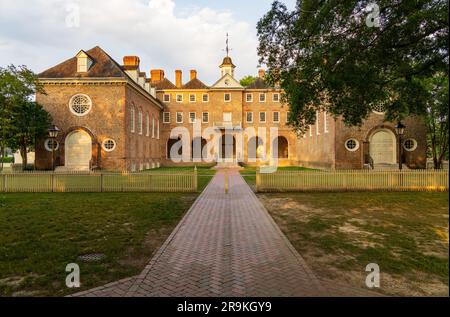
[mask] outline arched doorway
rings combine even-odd
[[[385,164],[396,164],[396,139],[395,134],[391,131],[387,129],[383,129],[375,132],[372,136],[370,140],[370,156],[372,157],[374,164],[384,163]]]
[[[278,158],[283,159],[288,159],[289,157],[289,147],[287,139],[283,136],[278,136],[273,142],[273,149],[276,145],[277,147],[277,152],[278,150],[277,156]]]
[[[169,139],[167,143],[167,158],[170,159],[178,158],[181,159],[182,155],[182,149],[183,151],[181,144],[180,146],[177,153],[176,154],[177,157],[172,157],[171,150],[174,145],[182,139],[180,138],[176,138],[178,139]]]
[[[264,158],[264,150],[265,152],[264,144],[263,140],[257,136],[249,139],[248,142],[247,146],[248,146],[247,150],[247,154],[248,160],[254,160]]]
[[[67,135],[65,142],[65,166],[72,169],[89,169],[92,156],[92,140],[90,135],[86,131],[80,130],[76,130]]]

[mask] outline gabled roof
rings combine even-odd
[[[214,84],[211,88],[222,89],[244,89],[244,87],[235,79],[229,74],[227,73]],[[227,83],[228,81],[228,85]]]
[[[274,88],[272,87],[265,82],[267,81],[263,81],[265,80],[261,78],[257,78],[254,82],[247,86],[246,89],[270,89]]]
[[[184,85],[183,85],[182,89],[208,89],[210,88],[203,83],[203,82],[196,78],[193,79]]]
[[[111,78],[115,77],[120,78],[127,77],[123,70],[121,69],[120,65],[116,62],[105,52],[98,46],[97,46],[85,52],[81,51],[77,54],[77,56],[82,52],[84,52],[93,62],[91,66],[87,72],[81,73],[77,73],[77,57],[73,57],[51,68],[44,71],[37,76],[40,78],[104,78]]]
[[[155,90],[164,90],[177,89],[177,88],[171,81],[166,78],[164,78],[164,79],[158,82],[150,84],[153,85],[151,86],[157,89]]]

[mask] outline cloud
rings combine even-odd
[[[123,55],[139,55],[141,59],[141,71],[148,71],[152,68],[163,68],[170,79],[174,78],[173,69],[183,69],[184,79],[188,81],[188,69],[198,69],[199,78],[210,84],[216,81],[220,75],[218,67],[224,57],[225,33],[229,32],[233,61],[238,66],[236,78],[249,74],[255,74],[258,61],[256,51],[257,43],[255,26],[243,21],[237,20],[230,11],[196,6],[178,8],[173,0],[152,0],[148,1],[132,0],[75,0],[71,1],[57,0],[8,1],[0,0],[0,64],[4,66],[11,63],[28,65],[37,73],[75,55],[81,49],[88,49],[96,45],[101,46],[120,63]],[[66,22],[68,15],[73,14],[74,5],[79,7],[79,28],[67,27]]]

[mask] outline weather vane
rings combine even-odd
[[[227,31],[226,36],[226,47],[225,52],[226,50],[226,55],[228,58],[229,54],[229,53],[232,49],[229,48],[229,35]]]

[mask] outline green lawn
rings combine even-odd
[[[203,191],[203,190],[210,181],[217,171],[208,167],[197,167],[198,183],[198,187],[199,191]],[[147,171],[149,172],[156,173],[163,173],[192,172],[194,171],[194,167],[188,166],[190,167],[162,167],[157,169],[151,170]]]
[[[256,184],[256,172],[259,167],[251,166],[246,166],[239,172],[250,186],[255,186]],[[307,168],[298,166],[288,166],[284,167],[278,167],[277,170],[282,171],[314,171],[314,169]]]
[[[23,194],[0,194],[0,296],[22,296],[26,295],[37,296],[55,296],[66,295],[74,291],[65,287],[66,265],[73,262],[80,264],[82,288],[75,291],[80,291],[140,273],[156,249],[162,244],[193,202],[197,194],[186,193],[93,193]],[[105,259],[99,262],[86,263],[77,259],[81,254],[102,253],[106,255]]]
[[[449,255],[448,251],[449,243],[449,206],[448,193],[426,193],[422,192],[406,193],[359,193],[291,193],[257,194],[265,205],[280,227],[317,275],[321,278],[342,284],[358,287],[365,287],[366,265],[370,263],[378,263],[381,271],[381,292],[385,294],[405,296],[440,295],[448,295]]]

